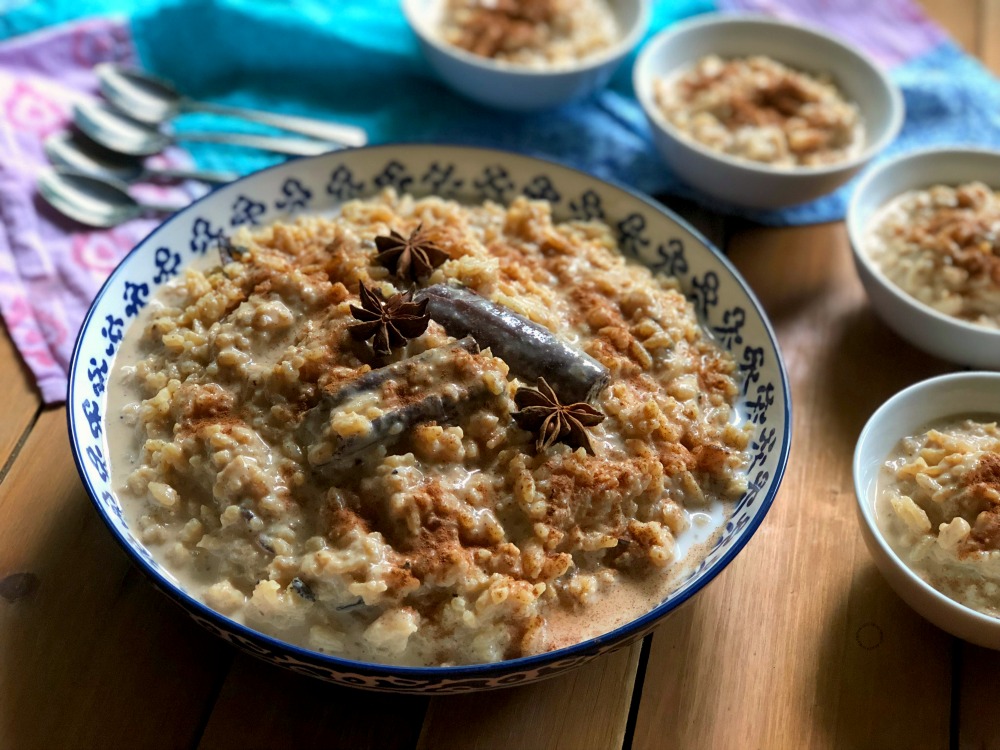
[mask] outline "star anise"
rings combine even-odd
[[[515,402],[520,410],[512,415],[519,427],[537,433],[536,449],[541,452],[560,440],[575,448],[582,447],[593,456],[594,451],[586,428],[599,424],[606,418],[598,409],[584,402],[562,405],[553,390],[543,378],[539,378],[536,389],[522,387],[516,391]]]
[[[392,349],[405,346],[407,340],[421,335],[427,328],[430,318],[426,308],[429,300],[425,299],[418,303],[412,301],[413,291],[406,294],[395,294],[385,301],[380,292],[366,287],[363,282],[359,282],[359,291],[362,307],[350,306],[352,314],[359,322],[348,326],[349,333],[358,341],[366,341],[374,336],[373,347],[375,353],[381,356],[388,356]]]
[[[449,254],[432,242],[420,223],[407,239],[392,229],[389,236],[376,236],[375,242],[379,252],[375,259],[400,279],[409,278],[416,281],[431,274],[434,269],[450,258]]]

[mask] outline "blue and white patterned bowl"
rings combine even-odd
[[[639,638],[713,579],[738,553],[762,521],[778,489],[788,459],[791,421],[787,378],[773,334],[758,302],[727,260],[681,220],[643,196],[558,164],[509,153],[475,148],[416,145],[388,145],[341,151],[279,165],[218,189],[166,221],[135,248],[114,271],[97,296],[85,320],[73,356],[67,404],[71,445],[84,485],[108,527],[140,569],[205,628],[256,656],[298,672],[350,686],[401,692],[457,693],[525,683],[563,672]],[[298,212],[329,212],[348,199],[372,194],[390,185],[402,191],[481,202],[485,198],[503,203],[520,194],[552,202],[557,218],[601,218],[617,231],[624,254],[679,278],[707,328],[734,356],[743,379],[738,411],[754,428],[749,469],[750,485],[709,555],[664,602],[640,618],[605,635],[549,653],[494,664],[435,668],[404,668],[345,660],[292,646],[229,620],[188,595],[137,540],[110,485],[105,428],[108,374],[126,328],[160,287],[212,247],[215,239],[241,225],[262,225]]]

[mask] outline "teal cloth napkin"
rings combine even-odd
[[[123,0],[39,0],[13,9],[0,18],[0,36],[10,36],[84,15],[116,14],[129,16],[135,44],[146,68],[169,79],[188,96],[236,105],[336,120],[365,127],[372,143],[424,141],[484,145],[554,158],[603,177],[616,178],[647,190],[663,182],[664,165],[651,151],[648,130],[632,94],[630,60],[624,64],[607,89],[589,99],[552,112],[524,115],[500,112],[474,104],[447,89],[425,64],[396,0],[152,0],[140,3]],[[281,157],[235,147],[191,143],[188,148],[199,166],[248,172],[276,163]],[[650,35],[680,18],[715,10],[712,0],[663,0],[654,4]],[[178,129],[226,128],[267,133],[267,128],[210,115],[185,115],[178,123]]]

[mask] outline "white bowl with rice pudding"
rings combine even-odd
[[[855,192],[848,210],[847,223],[856,267],[874,310],[892,329],[919,348],[944,359],[979,368],[1000,369],[1000,194],[1000,152],[980,149],[955,147],[924,150],[902,155],[878,167],[862,180]]]
[[[650,0],[403,0],[402,8],[428,62],[446,84],[464,96],[491,107],[516,111],[531,111],[556,107],[583,98],[604,86],[629,52],[637,46],[649,26]]]
[[[731,266],[683,223],[647,199],[563,166],[499,151],[409,144],[347,150],[281,165],[220,188],[168,220],[124,260],[94,302],[75,350],[68,404],[73,453],[85,485],[107,525],[138,566],[203,625],[250,652],[292,669],[346,684],[382,690],[460,692],[536,680],[570,668],[642,635],[719,573],[753,534],[775,495],[787,461],[790,424],[787,380],[771,330],[758,304]]]
[[[649,122],[657,148],[678,177],[712,197],[740,206],[771,209],[803,203],[825,195],[845,183],[894,139],[903,121],[902,95],[877,64],[864,53],[822,31],[758,15],[710,14],[678,23],[657,35],[645,45],[633,69],[634,88]]]
[[[993,649],[1000,649],[1000,426],[1000,373],[972,372],[940,376],[918,383],[893,396],[872,415],[859,437],[852,466],[861,528],[867,547],[884,578],[911,607],[940,628],[960,638]]]

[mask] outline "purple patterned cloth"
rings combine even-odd
[[[944,31],[927,17],[919,6],[911,0],[856,0],[849,2],[830,0],[719,0],[720,9],[729,11],[758,12],[785,20],[807,24],[822,28],[865,50],[883,65],[889,67],[902,63],[927,52],[948,39]]]
[[[77,330],[97,289],[122,256],[156,225],[156,220],[139,220],[109,231],[94,231],[60,217],[35,195],[35,176],[45,163],[42,144],[46,136],[66,126],[74,99],[95,95],[97,83],[91,68],[100,61],[138,62],[133,34],[126,22],[98,19],[52,28],[0,44],[0,313],[17,348],[34,374],[46,404],[64,401],[68,366]],[[908,136],[908,147],[935,139],[962,140],[969,129],[996,134],[995,80],[947,41],[947,36],[910,0],[716,0],[722,10],[759,12],[825,28],[861,47],[892,69],[907,95],[908,121],[901,140]],[[632,183],[652,190],[649,177],[663,182],[664,167],[651,155],[651,145],[640,136],[645,127],[634,100],[622,98],[620,142],[640,155]],[[779,223],[809,223],[843,216],[843,191],[810,205],[778,213]],[[181,203],[190,194],[188,190],[145,185],[134,195]],[[982,106],[978,120],[952,91],[958,77],[973,87]],[[158,23],[146,28],[165,35],[159,46],[162,55],[176,54],[170,29]],[[171,165],[188,164],[188,154],[175,149],[162,158]],[[166,15],[188,22],[179,5]],[[263,17],[275,10],[260,3]],[[243,11],[251,13],[251,4],[239,4]],[[373,130],[376,141],[387,132]],[[397,58],[383,56],[383,66]],[[270,29],[269,25],[259,19],[259,28]],[[214,7],[195,5],[207,13]],[[581,153],[584,164],[592,154]],[[395,64],[408,64],[404,55]]]
[[[44,402],[53,404],[65,400],[67,371],[78,328],[97,290],[118,261],[159,222],[154,219],[137,220],[111,230],[93,230],[60,216],[38,197],[35,188],[36,175],[47,163],[43,150],[44,138],[67,127],[74,102],[94,95],[98,86],[92,67],[103,60],[138,64],[128,26],[122,21],[92,20],[49,29],[0,44],[0,267],[0,312],[10,335],[36,379]],[[144,185],[133,194],[181,204],[190,196],[183,188]],[[174,165],[187,164],[187,155],[174,149],[158,160]]]

